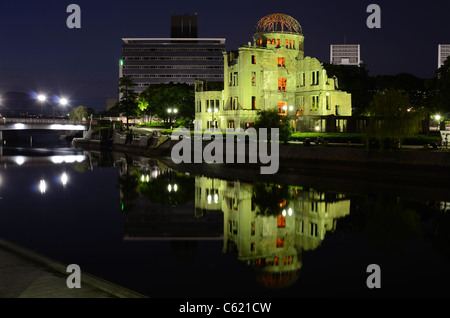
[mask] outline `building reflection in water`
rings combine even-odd
[[[262,285],[272,288],[285,288],[297,280],[302,264],[301,256],[302,250],[315,250],[325,238],[326,232],[335,230],[337,219],[344,217],[350,213],[350,200],[342,194],[331,194],[310,189],[269,184],[235,182],[201,177],[196,179],[196,208],[208,205],[223,212],[224,222],[224,252],[232,253],[236,252],[239,260],[246,262],[256,270],[258,280]],[[217,201],[208,200],[211,195],[218,197]]]
[[[160,166],[142,167],[135,169],[125,164],[121,170],[121,201],[125,216],[125,240],[157,240],[186,241],[183,248],[196,250],[194,241],[203,240],[223,240],[223,253],[237,253],[237,258],[255,269],[257,279],[263,286],[273,288],[285,288],[297,280],[302,264],[302,250],[309,251],[318,248],[328,232],[333,232],[336,228],[337,220],[350,214],[350,199],[343,194],[323,192],[307,188],[258,183],[249,183],[204,177],[191,177]]]

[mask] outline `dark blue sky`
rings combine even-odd
[[[336,1],[329,0],[315,1],[286,0],[282,1],[215,1],[209,0],[171,1],[131,0],[125,1],[87,0],[53,1],[49,0],[31,1],[3,0],[0,15],[1,42],[0,49],[0,93],[13,90],[27,92],[43,90],[49,94],[63,94],[69,97],[72,106],[84,105],[100,110],[104,110],[106,98],[116,97],[118,77],[118,62],[121,57],[121,37],[170,37],[170,14],[198,13],[199,37],[226,37],[228,51],[252,40],[254,27],[260,18],[272,13],[282,13],[290,15],[300,22],[305,36],[305,54],[328,64],[330,44],[351,43],[361,44],[362,61],[367,64],[371,75],[407,72],[422,78],[433,77],[437,64],[437,44],[450,43],[450,2],[445,0],[413,2],[409,1],[366,1],[362,0]],[[369,29],[366,25],[366,7],[374,2],[381,7],[382,29]],[[81,29],[68,29],[66,25],[66,8],[73,2],[81,7]]]

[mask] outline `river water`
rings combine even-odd
[[[51,139],[51,144],[15,144],[2,148],[0,160],[0,237],[18,244],[66,264],[78,264],[84,271],[154,298],[197,297],[277,297],[282,298],[349,297],[448,297],[450,253],[450,200],[447,189],[387,184],[347,187],[329,181],[318,174],[314,183],[308,181],[286,182],[281,178],[268,182],[252,178],[251,171],[239,178],[224,175],[220,177],[170,168],[163,161],[117,153],[73,149],[65,142]],[[367,269],[370,264],[379,265],[379,277]],[[381,289],[368,288],[368,282],[381,282]]]

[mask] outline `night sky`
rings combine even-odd
[[[123,1],[88,0],[52,1],[48,0],[32,1],[3,0],[0,15],[1,44],[0,49],[0,94],[10,91],[33,92],[40,91],[56,95],[61,94],[68,97],[72,106],[84,105],[99,110],[105,110],[106,98],[117,98],[118,62],[121,57],[121,38],[126,37],[170,37],[170,15],[198,13],[199,37],[215,37],[226,38],[227,50],[233,50],[251,41],[255,26],[259,19],[271,13],[282,13],[290,15],[301,23],[305,39],[305,55],[318,58],[321,62],[328,63],[330,44],[361,44],[361,58],[368,68],[371,75],[384,74],[391,75],[406,72],[422,78],[432,77],[437,67],[437,44],[450,44],[450,2],[446,0],[430,1],[388,1],[370,0],[334,1],[330,0],[314,1],[289,0],[279,1],[214,1],[210,0],[170,1],[133,0]],[[71,2],[81,6],[81,29],[70,29],[66,27],[67,7]],[[381,29],[370,29],[366,26],[367,6],[376,2],[381,8]]]

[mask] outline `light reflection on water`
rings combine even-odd
[[[57,161],[53,156],[25,156],[23,165],[18,165],[6,155],[1,158],[0,188],[0,236],[68,264],[79,264],[83,270],[154,297],[223,296],[318,297],[372,296],[365,284],[367,266],[376,262],[384,269],[382,295],[399,296],[405,294],[423,296],[437,295],[448,296],[446,287],[450,280],[447,272],[450,237],[448,233],[449,218],[447,201],[414,200],[406,200],[394,194],[390,196],[373,193],[352,193],[324,187],[316,188],[303,184],[289,185],[279,180],[269,183],[215,178],[173,170],[158,161],[116,153],[86,152],[59,156]],[[36,197],[28,189],[42,185],[40,179],[45,181],[45,189]]]

